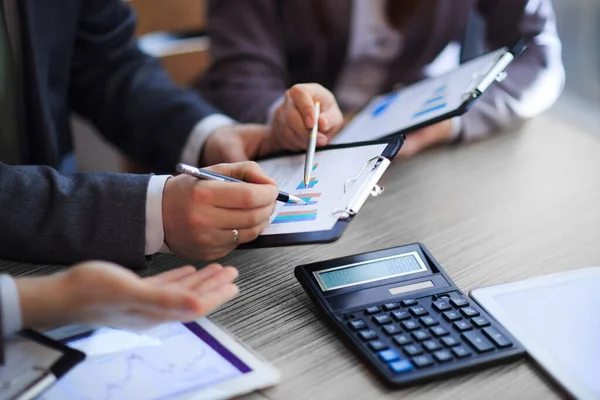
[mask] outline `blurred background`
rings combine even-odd
[[[600,138],[600,0],[552,0],[556,12],[558,29],[563,45],[563,59],[566,72],[566,86],[562,96],[549,112],[555,117],[564,121]],[[207,68],[210,62],[209,53],[210,40],[203,35],[205,24],[205,0],[127,0],[137,11],[139,24],[137,33],[141,39],[141,45],[144,50],[160,58],[163,64],[174,79],[182,85],[188,85]],[[132,165],[101,139],[87,123],[76,117],[73,122],[75,133],[77,161],[79,169],[85,171],[101,170],[106,171],[136,171],[136,166]],[[477,32],[481,30],[481,23],[475,16],[472,24],[473,42],[477,42]]]

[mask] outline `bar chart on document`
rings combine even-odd
[[[304,186],[304,182],[300,182],[297,186],[294,195],[305,201],[308,205],[285,204],[280,210],[272,221],[272,225],[293,223],[307,221],[313,221],[317,219],[318,208],[316,207],[321,197],[321,193],[316,190],[319,188],[315,188],[319,183],[318,178],[314,176],[318,167],[318,163],[315,163],[312,170],[312,177],[308,186]]]

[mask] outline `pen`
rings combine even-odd
[[[229,182],[248,183],[241,180],[226,176],[210,171],[181,163],[176,164],[176,171],[180,173],[186,174],[200,179],[211,180],[223,182]],[[307,203],[301,199],[293,195],[280,191],[276,200],[285,203],[303,205],[307,205]]]
[[[317,139],[318,131],[318,122],[320,114],[320,102],[317,100],[314,105],[314,124],[308,140],[307,152],[305,160],[304,173],[304,182],[305,188],[309,186],[313,165]]]

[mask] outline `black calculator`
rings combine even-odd
[[[472,370],[513,360],[525,354],[524,349],[504,328],[459,290],[423,244],[413,244],[340,258],[295,267],[295,276],[313,301],[348,343],[370,364],[388,386],[397,387]]]

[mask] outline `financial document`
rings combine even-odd
[[[382,154],[388,144],[378,144],[366,146],[319,151],[315,153],[314,163],[310,182],[307,188],[303,183],[305,155],[298,155],[267,160],[259,162],[263,170],[276,181],[280,190],[285,191],[302,199],[309,204],[303,205],[285,204],[278,202],[269,224],[262,235],[283,234],[331,230],[340,217],[340,213],[334,213],[338,208],[345,208],[344,199],[348,197],[344,190],[344,186],[347,181],[356,177],[369,160]],[[359,189],[360,185],[348,185],[348,191],[355,191]]]
[[[465,100],[464,95],[473,88],[472,84],[478,81],[494,64],[507,49],[500,49],[464,63],[457,69],[445,75],[421,81],[395,92],[374,98],[361,112],[354,117],[350,123],[331,140],[331,144],[351,143],[378,139],[417,125],[458,109]]]
[[[130,336],[127,350],[100,356],[92,356],[76,367],[40,398],[47,400],[80,399],[95,400],[138,399],[158,399],[173,398],[191,391],[197,391],[208,386],[231,379],[251,370],[222,346],[200,326],[194,323],[187,324],[171,323],[144,331],[139,346],[132,345]],[[107,347],[112,347],[111,342],[114,338],[114,333],[100,330],[97,334],[66,342],[71,346],[83,349],[88,348],[90,343],[94,343],[93,347],[102,346],[102,340]]]

